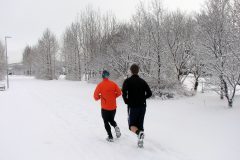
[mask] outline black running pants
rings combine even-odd
[[[112,111],[102,109],[101,112],[104,123],[105,128],[109,137],[113,137],[111,131],[111,129],[110,125],[114,127],[114,129],[117,125],[115,121],[114,120],[116,112],[116,110],[110,110]]]

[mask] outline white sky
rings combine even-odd
[[[72,23],[75,19],[78,13],[79,13],[83,10],[89,5],[93,6],[93,8],[100,9],[101,12],[110,11],[114,13],[118,19],[123,20],[128,20],[134,13],[139,0],[0,0],[0,39],[4,44],[4,36],[11,36],[12,38],[8,40],[8,55],[10,63],[20,62],[22,58],[22,53],[24,48],[27,44],[34,45],[41,36],[44,29],[48,27],[53,32],[60,38],[66,27]],[[167,8],[172,11],[178,9],[185,11],[189,13],[199,11],[205,0],[164,0],[163,3],[165,8]],[[150,2],[152,0],[142,0],[146,2]]]

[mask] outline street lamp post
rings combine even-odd
[[[8,73],[9,75],[8,64],[8,60],[7,47],[7,38],[12,38],[8,36],[5,36],[5,45],[6,49],[5,47],[6,55],[6,66],[7,80],[7,88],[9,88],[9,80]]]

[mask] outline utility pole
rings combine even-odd
[[[7,80],[7,88],[9,88],[9,80],[8,73],[9,75],[8,64],[8,60],[7,47],[7,38],[12,38],[8,36],[5,36],[5,44],[6,58],[6,66]]]

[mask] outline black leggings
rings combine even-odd
[[[118,124],[114,121],[115,113],[116,115],[116,110],[112,110],[110,111],[102,109],[101,112],[105,127],[106,130],[109,137],[113,137],[111,132],[111,128],[109,124],[110,123],[112,127],[113,125],[114,129],[117,125]]]

